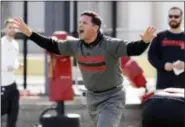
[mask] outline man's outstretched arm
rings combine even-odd
[[[127,56],[136,56],[142,54],[147,48],[152,40],[155,36],[155,31],[157,30],[153,27],[148,27],[144,33],[143,35],[139,35],[141,36],[141,40],[137,41],[135,41],[128,43],[122,40],[117,39],[113,39],[111,42],[108,47],[109,53],[110,51],[112,55],[116,57]]]
[[[73,45],[75,41],[78,41],[76,40],[57,40],[47,37],[44,36],[32,31],[24,22],[21,18],[15,18],[14,21],[15,24],[19,30],[31,40],[41,47],[45,49],[50,52],[57,54],[69,55],[73,55],[74,54],[73,50],[72,46],[73,48],[72,43]]]
[[[35,32],[32,32],[31,36],[28,38],[31,40],[41,47],[45,49],[50,52],[57,54],[69,55],[73,55],[74,53],[74,52],[73,48],[72,48],[76,40],[71,40],[73,39],[67,40],[57,40],[47,37],[46,37]]]
[[[127,42],[126,48],[127,46],[127,55],[130,56],[135,56],[140,55],[146,50],[150,43],[147,43],[142,40],[138,41],[136,41],[128,43]]]

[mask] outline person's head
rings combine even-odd
[[[82,13],[80,17],[79,26],[79,35],[80,39],[81,39],[88,43],[88,42],[95,41],[92,39],[95,39],[97,35],[98,31],[99,32],[101,25],[102,22],[100,17],[94,12],[88,11],[86,11]]]
[[[13,22],[13,19],[8,19],[6,20],[4,26],[5,24],[5,31],[6,35],[10,37],[14,37],[16,33],[16,29]]]
[[[182,10],[178,7],[174,7],[170,8],[170,9],[168,13],[168,23],[171,29],[175,29],[180,28],[180,27],[182,20],[183,14]]]

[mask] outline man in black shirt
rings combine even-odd
[[[157,79],[156,88],[158,89],[162,89],[170,87],[183,88],[185,87],[185,74],[184,72],[178,75],[174,71],[175,68],[179,70],[183,70],[184,69],[185,51],[185,35],[184,31],[182,31],[180,27],[182,19],[182,12],[180,9],[172,8],[169,12],[169,24],[170,28],[171,29],[160,32],[154,40],[149,49],[148,57],[149,61],[157,71]],[[179,61],[175,66],[174,62],[178,61],[179,59]]]
[[[156,88],[158,91],[167,89],[168,88],[179,89],[183,90],[185,87],[185,74],[184,70],[185,64],[185,35],[184,31],[182,31],[180,27],[182,20],[183,13],[181,9],[177,7],[173,7],[169,10],[168,19],[170,29],[160,32],[153,40],[149,49],[148,56],[149,61],[157,71],[157,77]],[[143,114],[143,127],[184,127],[184,113],[185,115],[184,108],[184,93],[183,96],[177,96],[174,94],[165,93],[160,95],[155,93],[155,95],[151,97],[144,103]],[[176,93],[176,90],[171,91]],[[174,106],[169,106],[172,104]]]

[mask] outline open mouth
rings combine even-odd
[[[84,30],[79,30],[79,33],[82,34],[84,33]]]

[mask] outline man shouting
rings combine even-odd
[[[76,58],[78,62],[83,78],[84,83],[87,90],[87,105],[89,114],[94,124],[94,127],[118,127],[121,119],[122,113],[124,110],[125,99],[125,95],[122,84],[123,80],[122,73],[120,66],[119,58],[122,56],[134,56],[142,54],[146,50],[148,46],[150,41],[154,38],[156,30],[154,27],[148,27],[145,32],[141,36],[141,40],[133,42],[128,43],[120,39],[108,37],[103,35],[100,31],[101,24],[101,20],[99,16],[94,12],[86,11],[81,14],[79,24],[79,39],[62,41],[60,40],[56,41],[52,39],[38,34],[39,33],[34,32],[19,18],[15,18],[14,21],[20,31],[41,47],[51,52],[58,54],[66,55],[70,55]]]

